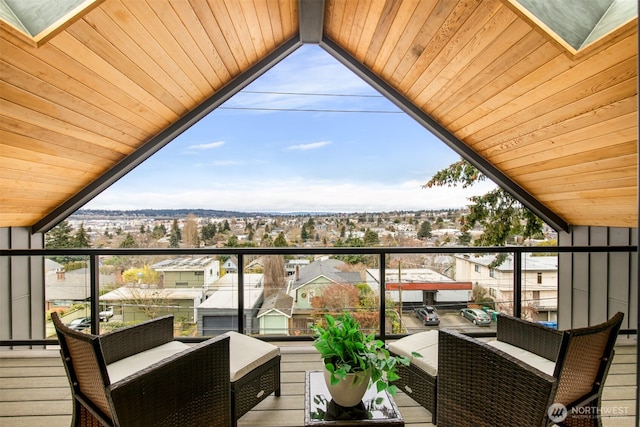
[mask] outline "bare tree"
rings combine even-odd
[[[272,255],[263,257],[265,287],[264,288],[264,297],[267,298],[285,287],[286,279],[285,281],[284,258],[282,255]]]
[[[194,248],[199,246],[199,242],[198,223],[196,218],[194,214],[189,214],[186,219],[183,229],[182,235],[184,247]]]
[[[125,287],[127,288],[122,288],[117,291],[121,296],[123,304],[135,307],[139,311],[148,318],[157,318],[162,314],[166,313],[171,301],[168,299],[169,293],[166,289],[131,287]]]

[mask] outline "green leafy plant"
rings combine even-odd
[[[392,383],[400,378],[396,371],[398,364],[409,365],[409,358],[392,356],[386,348],[382,341],[376,339],[373,333],[367,335],[360,331],[359,325],[350,313],[345,311],[342,315],[335,318],[329,314],[325,315],[327,327],[317,324],[310,327],[315,333],[314,347],[319,351],[327,369],[331,375],[331,384],[336,385],[350,373],[369,370],[371,377],[371,383],[375,384],[378,392],[386,389],[391,395],[395,395],[397,388]],[[421,356],[417,353],[413,353],[417,357]]]

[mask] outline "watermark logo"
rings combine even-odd
[[[563,422],[566,418],[568,414],[567,408],[563,404],[559,403],[554,403],[548,408],[547,413],[550,420],[555,423]]]

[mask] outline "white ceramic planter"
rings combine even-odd
[[[329,391],[335,403],[344,407],[352,407],[358,405],[361,401],[368,387],[370,379],[370,374],[369,370],[356,373],[347,374],[346,379],[342,380],[336,385],[331,385],[331,374],[325,367],[324,372],[324,378]]]

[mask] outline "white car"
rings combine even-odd
[[[104,321],[107,322],[113,315],[113,307],[108,307],[107,310],[99,312],[99,317],[100,321]]]

